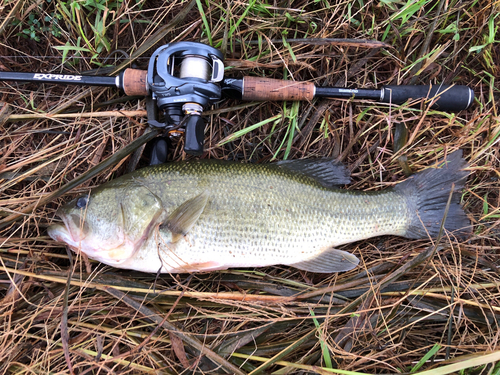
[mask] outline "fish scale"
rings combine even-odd
[[[359,261],[355,256],[334,248],[340,245],[380,235],[396,235],[411,238],[424,238],[437,235],[451,189],[455,188],[445,228],[463,237],[469,233],[469,222],[460,205],[460,193],[468,173],[460,152],[448,156],[447,162],[419,173],[393,188],[377,192],[353,191],[324,186],[336,181],[345,181],[345,169],[331,159],[305,160],[280,164],[249,164],[206,160],[172,163],[145,168],[107,183],[94,190],[83,208],[81,197],[65,205],[59,212],[65,226],[57,224],[48,229],[54,239],[66,242],[73,250],[85,252],[89,257],[117,267],[149,272],[197,272],[238,267],[255,267],[282,264],[313,272],[336,272],[352,269]]]

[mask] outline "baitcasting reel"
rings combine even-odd
[[[184,149],[187,153],[198,155],[203,153],[205,122],[202,117],[203,109],[221,99],[221,89],[219,83],[224,79],[224,69],[222,52],[204,44],[189,42],[180,42],[162,46],[155,51],[150,60],[147,73],[147,86],[151,94],[147,100],[148,122],[151,126],[169,129],[185,128],[185,142]]]

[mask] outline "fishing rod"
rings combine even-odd
[[[185,135],[184,149],[188,154],[199,155],[203,153],[205,121],[202,117],[203,110],[224,97],[248,101],[286,100],[301,101],[315,98],[354,99],[367,99],[382,103],[400,105],[412,100],[424,100],[431,104],[431,108],[449,112],[457,112],[468,108],[474,100],[474,92],[470,87],[458,85],[390,85],[375,89],[328,87],[319,87],[310,82],[300,82],[247,76],[242,79],[224,78],[223,54],[218,50],[205,44],[194,42],[178,42],[165,45],[157,49],[150,58],[147,70],[126,69],[114,77],[64,74],[0,72],[0,81],[28,82],[93,86],[116,87],[129,96],[145,96],[149,126],[167,130],[184,129]]]

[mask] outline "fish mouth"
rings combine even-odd
[[[74,251],[78,253],[85,253],[88,257],[109,265],[115,266],[126,261],[130,258],[134,256],[141,247],[149,238],[153,229],[157,223],[161,212],[157,213],[151,220],[142,233],[132,236],[125,231],[124,225],[118,225],[112,226],[113,235],[109,235],[109,231],[104,231],[98,227],[95,231],[92,225],[96,222],[85,220],[85,216],[73,209],[71,205],[67,204],[58,210],[57,214],[63,223],[52,224],[47,230],[49,236],[56,241],[65,243]],[[116,219],[119,222],[125,223],[123,210],[117,214],[123,216]]]
[[[70,233],[67,229],[65,225],[59,224],[54,224],[50,226],[49,226],[47,230],[49,236],[54,240],[60,242],[73,242],[73,239]]]
[[[107,244],[96,240],[93,236],[86,221],[82,220],[81,216],[72,213],[58,212],[57,215],[61,218],[62,222],[49,226],[47,230],[49,236],[56,241],[64,243],[76,253],[84,253],[90,258],[114,266],[124,262],[136,251],[135,243],[129,240],[125,234],[119,241],[111,244]]]
[[[63,224],[54,224],[48,227],[48,232],[49,236],[55,240],[60,242],[64,242],[71,246],[75,246],[83,240],[84,240],[87,234],[87,230],[88,226],[85,222],[81,222],[80,217],[77,215],[71,214],[67,215],[59,211],[57,214],[63,222]]]

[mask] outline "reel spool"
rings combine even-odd
[[[219,83],[224,79],[224,69],[222,53],[216,49],[203,44],[191,42],[180,42],[165,45],[156,50],[150,60],[147,76],[147,83],[151,94],[151,103],[148,103],[148,121],[152,126],[170,129],[184,127],[186,136],[184,150],[191,154],[198,155],[203,153],[205,123],[201,116],[205,107],[221,99],[221,89]],[[158,115],[156,108],[162,112],[161,119]]]

